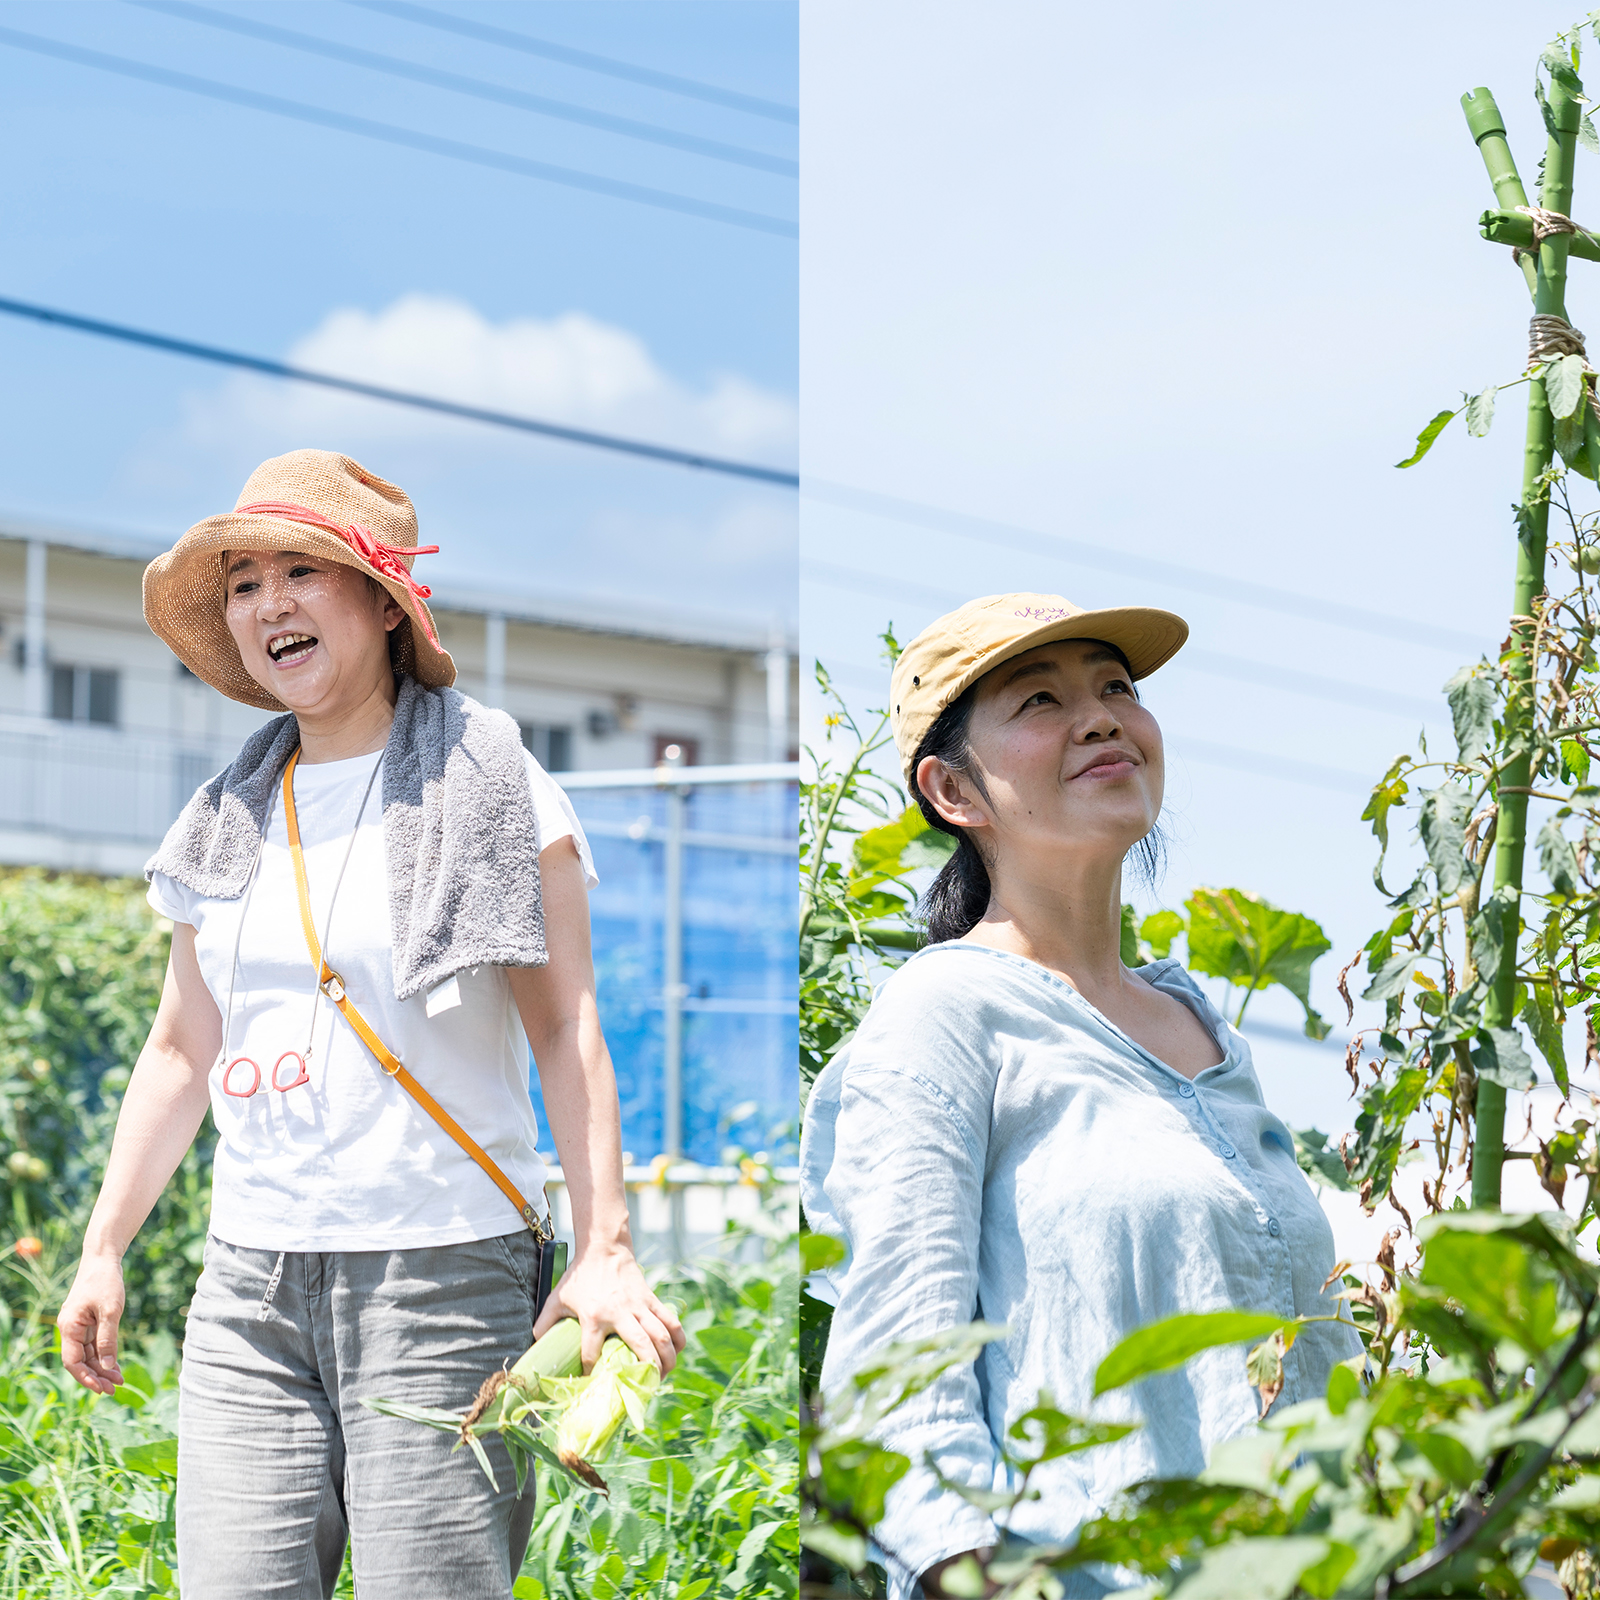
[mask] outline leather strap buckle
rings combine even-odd
[[[346,998],[346,990],[339,975],[330,968],[321,982],[320,986],[324,994],[335,1004],[341,1003]]]

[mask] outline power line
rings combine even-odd
[[[1080,564],[1211,595],[1235,603],[1376,635],[1388,641],[1405,640],[1448,651],[1482,653],[1485,641],[1481,636],[1438,626],[1418,619],[1382,613],[1180,564],[1125,553],[1061,535],[1055,535],[835,483],[807,474],[802,492],[806,498],[968,538],[981,543],[1007,545],[1032,555]]]
[[[1208,650],[1192,644],[1183,649],[1182,662],[1195,670],[1304,697],[1400,716],[1440,719],[1444,713],[1439,704],[1422,698],[1373,689],[1344,680],[1304,672]],[[824,585],[879,597],[891,592],[949,609],[971,596],[899,579],[880,579],[855,569],[805,558],[800,563],[802,575]]]
[[[231,32],[391,76],[409,80],[695,154],[790,177],[798,176],[798,164],[790,159],[698,137],[509,88],[483,80],[419,65],[399,58],[235,16],[181,0],[125,0],[130,4],[185,21]]]
[[[0,312],[188,357],[479,422],[662,462],[792,488],[799,487],[796,473],[562,425],[325,374],[266,359],[1,297]]]
[[[627,63],[418,5],[385,0],[346,0],[361,8],[560,62],[572,66],[795,125],[799,119],[797,108]]]
[[[7,28],[0,28],[0,44],[271,114],[489,168],[791,239],[799,236],[796,224],[787,220],[533,160],[478,146],[225,84]]]

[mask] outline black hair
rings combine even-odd
[[[920,788],[915,775],[924,757],[936,757],[952,770],[966,775],[986,801],[989,797],[981,773],[973,762],[968,730],[979,684],[974,683],[941,712],[918,748],[912,766],[912,794],[928,826],[956,838],[956,848],[920,899],[919,910],[925,922],[929,944],[961,938],[983,919],[992,896],[989,865],[970,830],[951,823],[941,816]],[[1128,854],[1137,876],[1153,885],[1164,867],[1165,842],[1158,824],[1132,847]],[[1103,641],[1088,641],[1101,644],[1117,656],[1133,685],[1132,669],[1121,649]]]

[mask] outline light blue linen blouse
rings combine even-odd
[[[812,1292],[836,1303],[821,1382],[827,1395],[877,1348],[980,1318],[1010,1328],[970,1366],[947,1374],[887,1419],[878,1436],[914,1464],[890,1495],[876,1539],[888,1559],[892,1600],[920,1594],[915,1575],[946,1556],[996,1542],[995,1523],[940,1484],[922,1462],[929,1455],[948,1479],[987,1489],[1007,1486],[996,1444],[1045,1389],[1067,1413],[1144,1423],[1123,1441],[1050,1462],[1031,1481],[1043,1493],[1010,1514],[1012,1533],[1037,1542],[1064,1542],[1131,1483],[1200,1472],[1216,1442],[1250,1429],[1260,1409],[1238,1345],[1207,1351],[1182,1368],[1094,1400],[1093,1372],[1123,1336],[1169,1314],[1239,1308],[1292,1315],[1333,1314],[1340,1305],[1320,1287],[1335,1263],[1331,1229],[1295,1158],[1289,1129],[1265,1108],[1247,1045],[1173,959],[1136,969],[1142,979],[1191,1006],[1226,1055],[1191,1083],[1126,1035],[1062,980],[1031,960],[969,943],[945,942],[920,951],[884,982],[857,1034],[817,1079],[805,1113],[800,1188],[809,1225],[846,1243],[846,1261],[811,1281]],[[1309,1326],[1288,1353],[1281,1406],[1322,1394],[1330,1367],[1362,1349],[1351,1324]],[[1067,1594],[1101,1594],[1105,1571],[1069,1583]]]

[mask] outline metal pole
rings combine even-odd
[[[485,626],[486,671],[485,676],[485,704],[491,708],[503,708],[505,696],[506,643],[506,618],[504,614],[492,612],[486,615]]]
[[[764,659],[766,680],[767,720],[767,761],[782,762],[787,755],[788,726],[789,657],[783,632],[775,626]]]
[[[666,835],[664,846],[663,1002],[663,1153],[676,1162],[683,1158],[683,920],[683,856],[688,788],[675,784],[666,791]],[[674,1262],[683,1260],[686,1254],[685,1197],[681,1186],[670,1190],[672,1249]],[[675,770],[684,764],[681,747],[670,744],[664,754],[664,766]]]
[[[24,705],[26,714],[40,718],[46,717],[49,709],[46,667],[46,603],[47,543],[40,539],[30,539],[27,543],[24,640],[25,696]]]

